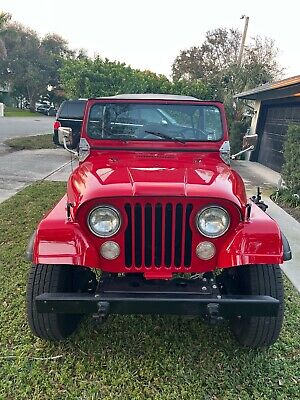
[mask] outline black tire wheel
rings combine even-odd
[[[71,335],[76,329],[80,321],[82,316],[77,314],[38,313],[36,308],[35,299],[39,294],[46,293],[69,292],[75,292],[80,291],[78,287],[78,271],[89,279],[89,271],[75,266],[65,265],[56,265],[40,264],[38,265],[33,265],[29,273],[27,287],[26,301],[28,322],[31,330],[33,334],[43,339],[55,341],[61,340]]]
[[[279,300],[279,308],[277,316],[273,317],[263,316],[259,316],[234,318],[231,322],[231,329],[238,342],[243,346],[251,348],[268,347],[275,343],[279,336],[283,322],[284,308],[284,291],[282,275],[279,265],[263,265],[252,265],[236,267],[231,269],[232,277],[234,281],[235,294],[264,295],[271,296]]]

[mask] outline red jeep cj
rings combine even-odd
[[[110,314],[173,314],[201,316],[213,323],[224,320],[229,320],[232,331],[240,344],[250,347],[269,346],[278,339],[283,319],[283,284],[279,264],[291,258],[289,245],[276,223],[265,213],[266,207],[258,195],[248,200],[242,179],[230,166],[230,152],[224,106],[221,102],[201,101],[191,96],[147,95],[121,95],[112,97],[89,99],[86,105],[78,150],[79,166],[71,175],[68,182],[67,193],[40,223],[29,244],[28,253],[33,265],[29,275],[27,291],[27,308],[29,324],[34,334],[45,339],[60,340],[73,333],[83,314],[89,313],[101,320]],[[66,148],[73,147],[71,128],[60,127],[59,140]]]

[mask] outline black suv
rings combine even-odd
[[[76,148],[78,145],[80,137],[80,133],[83,119],[84,111],[87,99],[79,99],[77,100],[67,100],[62,103],[56,115],[56,119],[54,123],[54,127],[53,142],[57,145],[59,145],[58,138],[58,128],[62,126],[63,127],[68,127],[72,128],[73,141],[72,148]]]

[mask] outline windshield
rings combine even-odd
[[[185,142],[188,141],[217,141],[221,139],[223,134],[220,112],[216,106],[208,105],[176,104],[146,104],[126,102],[127,103],[104,103],[100,102],[93,105],[90,110],[87,131],[90,138],[102,140],[132,140],[136,141],[145,140],[157,141],[161,140]]]

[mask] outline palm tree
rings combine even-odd
[[[7,55],[7,53],[5,45],[4,37],[7,31],[7,25],[11,18],[11,15],[8,13],[4,12],[0,12],[0,59],[5,59]]]

